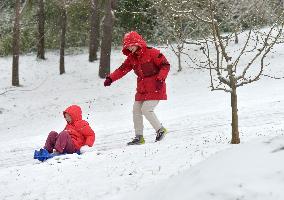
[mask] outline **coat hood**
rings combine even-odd
[[[80,107],[76,105],[72,105],[68,107],[63,113],[63,114],[68,113],[71,117],[72,121],[70,122],[73,123],[77,121],[82,120],[82,111]]]
[[[130,32],[125,34],[123,41],[123,48],[122,50],[123,54],[127,56],[131,53],[127,48],[134,45],[139,47],[141,49],[137,51],[143,51],[147,46],[147,45],[144,39],[143,39],[141,35],[134,31],[132,31]]]

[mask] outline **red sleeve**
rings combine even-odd
[[[83,145],[88,145],[89,147],[93,146],[93,145],[95,141],[95,133],[91,127],[90,126],[88,122],[83,120],[82,122],[81,120],[80,126],[83,128],[80,128],[80,133],[84,136],[85,140],[85,144]]]
[[[130,64],[128,57],[121,66],[108,76],[108,77],[112,79],[113,82],[121,78],[133,69],[132,68],[131,62]]]
[[[157,50],[157,51],[154,52],[153,57],[154,57],[153,60],[154,62],[160,69],[159,73],[157,77],[157,80],[164,81],[167,77],[168,73],[170,69],[170,65],[165,56]]]
[[[87,146],[92,147],[94,143],[95,139],[95,134],[91,127],[90,128],[89,124],[85,125],[82,129],[81,132],[85,138],[85,145],[89,145]]]
[[[67,124],[64,129],[65,131],[69,131],[70,132],[76,129],[73,128],[75,127],[70,126],[72,125]]]

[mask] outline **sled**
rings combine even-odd
[[[49,153],[46,149],[41,148],[40,150],[35,150],[34,153],[34,159],[36,159],[42,162],[49,159],[56,157],[60,157],[61,156],[66,155],[66,153],[60,154]],[[79,155],[81,155],[80,151],[75,152]]]
[[[56,156],[64,155],[66,154],[56,154],[50,153],[45,149],[41,149],[39,150],[35,150],[34,153],[34,159],[36,159],[43,162],[44,161],[48,159],[52,158]]]

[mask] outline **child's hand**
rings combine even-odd
[[[55,149],[53,149],[53,153],[51,154],[55,155],[59,155],[61,153],[59,152]]]
[[[80,148],[80,152],[81,154],[91,151],[91,148],[87,145],[85,145]]]
[[[108,77],[107,76],[104,82],[104,86],[107,87],[105,86],[110,86],[112,82],[112,79]]]

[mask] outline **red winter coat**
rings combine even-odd
[[[170,65],[164,55],[158,50],[154,48],[147,47],[145,40],[136,32],[133,31],[124,35],[123,48],[122,52],[128,57],[121,66],[108,76],[113,82],[121,78],[133,69],[137,77],[137,85],[135,99],[136,101],[153,100],[167,100],[166,85],[165,80],[170,69]],[[139,47],[135,53],[131,53],[127,48],[134,45]]]
[[[82,112],[80,107],[76,105],[73,105],[69,107],[63,112],[63,114],[68,113],[71,117],[71,122],[67,124],[64,130],[68,131],[71,137],[76,150],[80,150],[81,147],[85,145],[92,146],[93,146],[95,139],[95,134],[94,132],[89,125],[87,121],[83,120],[82,119]]]

